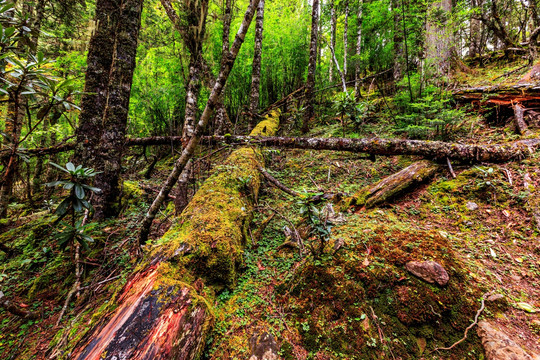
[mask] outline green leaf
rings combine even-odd
[[[59,204],[55,211],[55,214],[60,217],[64,216],[66,214],[70,204],[71,204],[71,202],[69,198],[66,198]]]
[[[84,199],[85,195],[85,192],[82,186],[78,184],[76,184],[74,188],[76,197],[81,200]]]
[[[64,187],[64,189],[69,190],[73,188],[75,184],[72,182],[67,182],[66,180]]]
[[[46,186],[51,187],[52,187],[65,184],[67,182],[65,181],[53,181],[55,182],[50,182],[45,184]]]
[[[50,162],[50,164],[65,172],[69,173],[69,171],[65,168],[53,162]]]
[[[77,197],[73,203],[73,207],[76,212],[81,212],[83,209],[83,205],[81,201],[80,201]]]
[[[82,187],[95,193],[98,193],[98,195],[101,191],[101,189],[96,187],[91,186],[83,184]]]
[[[66,169],[70,171],[71,172],[75,171],[75,167],[73,163],[69,162],[66,165]]]

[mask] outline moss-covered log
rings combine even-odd
[[[432,162],[426,160],[417,162],[394,174],[387,177],[373,185],[367,186],[351,197],[348,201],[349,205],[364,206],[370,208],[379,205],[413,187],[425,181],[434,175],[440,166]]]
[[[237,270],[242,261],[242,253],[247,241],[245,234],[251,218],[251,209],[258,194],[261,181],[258,169],[263,161],[259,150],[251,147],[242,147],[231,154],[227,160],[202,186],[168,232],[155,244],[148,261],[127,283],[111,303],[112,308],[77,345],[70,358],[79,359],[192,359],[200,357],[206,338],[213,325],[212,304],[215,291],[234,284],[237,277]],[[279,111],[271,112],[252,132],[252,136],[276,134],[279,123]]]

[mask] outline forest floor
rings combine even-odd
[[[537,154],[531,158],[504,164],[454,164],[455,179],[444,166],[433,179],[384,205],[371,209],[348,207],[342,197],[336,195],[329,202],[307,203],[304,198],[293,197],[267,184],[260,195],[240,277],[235,288],[222,291],[215,301],[216,328],[207,343],[205,359],[247,359],[251,351],[250,339],[262,333],[272,334],[283,359],[485,359],[484,350],[474,327],[468,334],[467,339],[450,350],[435,350],[458,342],[484,302],[481,298],[490,296],[480,317],[489,321],[507,334],[524,350],[540,354],[540,224],[536,224],[532,213],[540,195],[540,162]],[[84,258],[85,277],[79,297],[70,306],[59,327],[54,326],[75,277],[70,251],[60,249],[54,239],[54,216],[44,206],[11,205],[12,216],[0,238],[0,243],[16,250],[12,257],[0,251],[0,288],[10,300],[26,309],[41,313],[37,320],[24,320],[0,310],[0,356],[4,359],[44,359],[52,354],[50,343],[60,327],[68,329],[52,343],[76,341],[77,333],[70,333],[69,324],[76,321],[90,323],[92,316],[111,296],[127,278],[140,259],[136,238],[136,230],[141,217],[169,170],[171,159],[160,161],[151,180],[140,180],[145,163],[136,166],[125,185],[124,211],[118,220],[95,225],[91,232],[95,242]],[[266,170],[286,186],[302,194],[352,194],[406,167],[417,159],[401,156],[367,158],[363,155],[339,152],[265,149]],[[459,126],[459,141],[463,143],[504,142],[518,138],[510,123],[490,124],[472,113]],[[448,285],[443,287],[426,283],[407,271],[404,264],[410,261],[435,260],[446,269],[450,277]],[[392,136],[392,121],[373,117],[357,129],[347,130],[350,137]],[[339,119],[329,114],[308,136],[342,136]],[[201,162],[196,185],[204,180],[228,153],[227,148]],[[161,215],[153,237],[157,238],[167,230],[174,210],[171,202]],[[319,229],[306,218],[306,207],[313,207],[330,221]],[[302,253],[285,228],[301,233],[306,250]],[[283,115],[282,132],[292,127],[295,113]],[[275,215],[258,238],[259,227],[271,214]],[[494,70],[498,76],[508,70],[500,67]],[[537,137],[540,129],[532,129]],[[335,213],[328,213],[330,204]]]

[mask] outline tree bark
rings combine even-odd
[[[114,54],[115,36],[121,12],[121,0],[98,0],[96,4],[95,29],[89,44],[87,59],[87,65],[84,94],[81,100],[79,120],[79,125],[76,131],[77,141],[74,157],[75,164],[82,164],[86,167],[92,167],[96,170],[100,170],[98,161],[100,141],[102,134],[102,122],[107,102],[110,78]]]
[[[360,72],[361,70],[360,66],[360,62],[362,39],[362,22],[363,4],[363,0],[359,0],[357,18],[357,33],[356,52],[355,81],[355,96],[358,101],[361,97],[361,83],[359,80],[361,76]]]
[[[84,338],[73,352],[71,358],[88,360],[128,358],[134,360],[141,359],[199,359],[214,322],[211,307],[215,300],[213,286],[220,288],[233,286],[236,280],[238,266],[241,262],[244,247],[248,241],[245,230],[249,224],[251,212],[261,184],[258,168],[262,163],[262,156],[259,150],[249,147],[244,147],[233,152],[226,162],[226,168],[219,170],[204,183],[173,226],[160,241],[160,245],[150,256],[144,270],[134,274],[121,291],[118,299],[111,302],[118,305],[110,316],[101,320]],[[255,128],[252,134],[273,134],[278,128],[278,114],[274,113]],[[239,179],[249,179],[248,183],[240,182]]]
[[[94,205],[95,213],[94,217],[98,220],[117,215],[119,208],[120,186],[119,182],[122,169],[123,146],[125,142],[125,137],[133,75],[136,63],[136,52],[141,19],[143,0],[124,0],[115,35],[115,40],[113,58],[107,96],[107,104],[101,125],[102,131],[100,139],[99,155],[100,173],[96,176],[94,185],[102,190],[96,196]]]
[[[314,115],[314,95],[315,79],[317,55],[318,35],[319,9],[319,0],[313,0],[312,9],[311,39],[310,42],[310,53],[308,67],[308,72],[306,84],[306,104],[302,128],[302,132],[306,134],[309,130],[311,120]]]
[[[405,191],[420,184],[433,176],[439,168],[439,165],[430,161],[424,160],[412,164],[399,172],[387,177],[375,184],[366,187],[355,194],[351,198],[347,200],[348,206],[357,206],[371,208],[386,202],[390,199],[399,195]]]
[[[210,95],[205,108],[191,138],[183,150],[181,155],[176,161],[172,171],[166,181],[159,194],[149,209],[142,224],[139,236],[139,241],[144,244],[148,237],[151,225],[161,205],[167,197],[184,169],[187,163],[192,157],[196,148],[200,141],[211,117],[215,109],[220,96],[227,79],[231,71],[252,19],[259,0],[252,0],[248,6],[242,24],[241,24],[230,51],[226,58],[223,62],[221,70]]]
[[[441,77],[450,75],[451,65],[451,55],[452,39],[453,35],[452,31],[447,24],[447,20],[452,10],[452,0],[442,0],[439,2],[435,3],[428,15],[428,20],[426,26],[426,60],[429,65],[434,68],[434,73],[437,77]]]
[[[257,10],[254,44],[254,53],[252,69],[252,78],[250,96],[250,117],[249,128],[250,130],[255,127],[257,120],[256,114],[258,114],[259,107],[260,87],[261,62],[262,58],[263,25],[264,19],[264,0],[260,0]]]

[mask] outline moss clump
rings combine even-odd
[[[292,289],[286,300],[294,311],[294,316],[305,348],[333,358],[372,359],[383,359],[385,348],[391,346],[396,357],[408,358],[418,353],[418,339],[432,348],[458,340],[478,307],[477,300],[482,292],[469,276],[465,267],[445,237],[434,231],[411,231],[406,227],[380,225],[367,231],[364,224],[349,223],[339,230],[340,238],[349,232],[357,239],[336,256],[323,264],[306,263],[291,283]],[[434,260],[440,263],[450,275],[450,282],[445,288],[429,284],[406,272],[405,265],[410,260]],[[479,346],[478,339],[472,338],[460,351],[468,351]],[[377,325],[382,328],[387,338],[384,344],[380,343]]]

